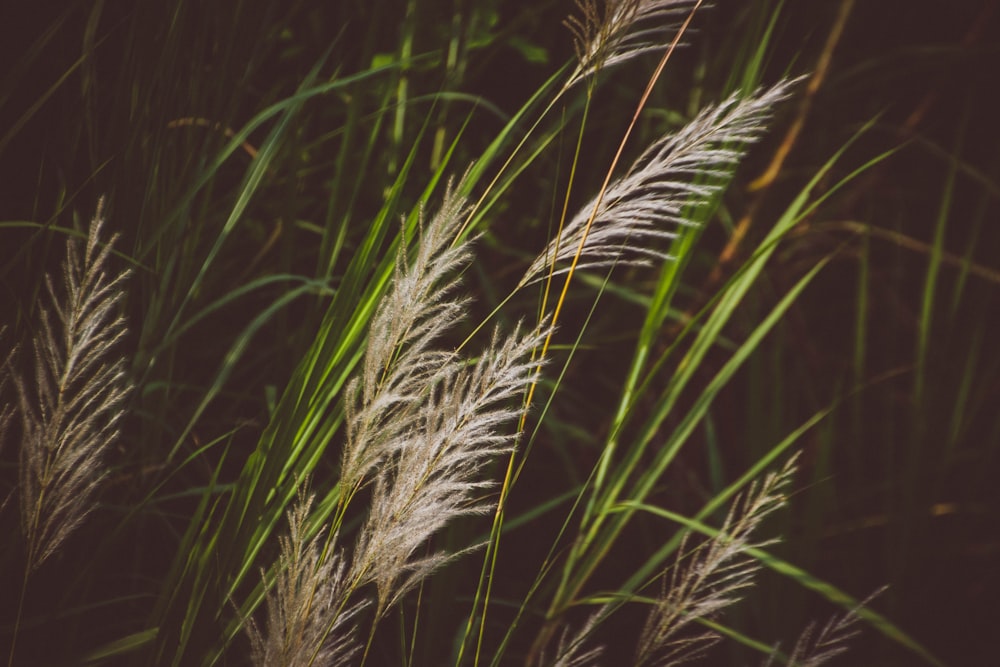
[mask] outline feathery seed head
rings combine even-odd
[[[758,560],[747,555],[748,549],[764,547],[774,541],[752,542],[752,535],[765,518],[785,504],[786,498],[784,491],[794,474],[797,456],[793,456],[780,471],[768,474],[760,484],[755,483],[733,503],[717,535],[689,552],[686,548],[687,538],[680,546],[677,561],[668,576],[664,576],[661,595],[649,613],[637,646],[635,664],[676,665],[700,656],[721,638],[716,632],[708,631],[691,636],[681,632],[698,619],[712,620],[722,610],[737,601],[742,590],[752,586],[754,576],[761,566]]]
[[[597,0],[575,0],[581,16],[571,15],[563,23],[572,32],[578,63],[568,85],[572,85],[604,67],[622,63],[638,56],[669,44],[682,16],[690,11],[695,4],[694,0],[604,0],[602,8],[598,6]]]
[[[24,433],[19,468],[22,528],[26,539],[29,569],[37,569],[81,523],[92,508],[92,500],[105,473],[103,458],[116,438],[123,405],[130,390],[123,359],[111,353],[127,332],[124,319],[116,313],[123,295],[122,286],[129,272],[109,277],[105,267],[115,236],[98,251],[98,243],[103,223],[101,203],[90,227],[82,259],[77,240],[68,240],[61,292],[46,276],[50,305],[41,309],[41,332],[35,342],[34,384],[14,375]]]
[[[352,619],[367,605],[363,602],[348,606],[349,588],[345,579],[345,564],[339,553],[322,549],[321,539],[326,535],[324,530],[309,539],[307,523],[314,496],[307,496],[300,490],[297,504],[288,512],[289,534],[279,539],[281,553],[276,567],[277,573],[266,600],[266,624],[263,632],[253,619],[247,619],[246,631],[250,639],[252,663],[258,667],[333,667],[350,664],[360,647],[355,639]]]
[[[592,199],[567,223],[561,239],[554,239],[532,263],[520,281],[522,286],[542,279],[554,263],[556,274],[568,271],[568,263],[578,251],[581,255],[577,268],[609,267],[621,263],[640,266],[671,259],[663,248],[677,233],[676,229],[697,224],[692,215],[697,208],[711,202],[721,190],[727,178],[748,149],[761,135],[775,105],[787,98],[796,80],[782,82],[769,89],[746,96],[736,93],[718,105],[706,108],[678,132],[665,135],[648,147],[623,176],[612,182],[602,197]]]
[[[348,492],[360,485],[375,465],[396,453],[393,448],[400,434],[411,428],[417,415],[413,407],[429,384],[448,373],[453,362],[451,353],[433,349],[433,344],[463,316],[467,300],[450,296],[458,284],[457,274],[470,260],[469,241],[451,246],[462,222],[465,203],[450,186],[439,211],[421,230],[412,264],[407,263],[405,243],[401,243],[392,284],[380,303],[371,322],[361,378],[351,381],[346,394],[347,438],[342,464],[341,482]]]

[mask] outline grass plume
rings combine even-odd
[[[675,228],[694,225],[694,213],[716,197],[750,145],[759,139],[778,104],[789,96],[795,80],[783,82],[749,96],[734,94],[718,105],[706,107],[678,132],[666,134],[649,146],[623,176],[612,182],[598,203],[597,197],[587,202],[565,227],[561,238],[553,240],[528,268],[521,280],[523,286],[544,278],[548,265],[557,264],[556,274],[568,271],[566,264],[579,252],[578,268],[608,267],[617,264],[646,265],[671,259],[664,249],[677,235]]]
[[[0,453],[2,453],[8,429],[16,413],[14,403],[8,400],[7,395],[11,377],[14,375],[13,362],[17,352],[17,348],[11,348],[0,364]],[[0,514],[14,495],[13,489],[0,498]],[[0,328],[0,343],[4,340],[7,329],[5,326]]]
[[[26,591],[30,578],[83,523],[94,507],[96,494],[107,474],[105,456],[117,439],[125,402],[131,390],[124,359],[116,351],[127,332],[125,320],[119,311],[128,271],[110,275],[106,264],[117,235],[100,248],[100,238],[104,221],[101,201],[91,222],[82,253],[78,239],[68,238],[60,290],[49,275],[44,277],[49,303],[39,308],[40,328],[34,339],[34,382],[16,373],[11,374],[18,398],[17,407],[22,428],[18,467],[20,523],[24,543],[25,567],[7,664],[13,664]],[[0,439],[14,412],[14,408],[0,409]]]
[[[680,23],[679,19],[691,11],[698,4],[692,0],[605,0],[600,4],[595,0],[575,0],[580,14],[570,15],[564,23],[572,34],[577,58],[577,68],[570,80],[574,82],[606,67],[624,63],[643,54],[662,49],[663,45],[670,42]]]
[[[775,540],[757,540],[754,535],[764,520],[787,503],[786,490],[796,470],[797,456],[792,456],[780,470],[767,475],[759,482],[752,483],[745,493],[735,499],[722,525],[714,535],[691,549],[691,533],[684,537],[672,566],[660,576],[661,590],[656,598],[648,601],[650,609],[638,635],[631,664],[637,665],[676,666],[702,657],[723,637],[714,630],[691,631],[694,624],[702,620],[716,621],[725,609],[739,600],[743,592],[753,586],[753,581],[762,564],[748,552],[772,544]],[[623,606],[627,600],[604,604],[567,640],[568,629],[564,629],[556,654],[555,664],[580,665],[595,664],[606,648],[602,646],[590,647],[586,645],[596,626]],[[547,664],[544,655],[538,664]]]
[[[254,667],[338,667],[351,664],[360,647],[354,636],[352,623],[354,616],[366,607],[364,601],[348,607],[349,590],[345,576],[345,566],[341,554],[323,548],[324,531],[309,539],[307,523],[314,499],[301,492],[297,503],[288,513],[289,534],[280,538],[280,552],[275,579],[266,599],[266,623],[263,630],[250,618],[246,627],[251,643],[251,657]]]
[[[748,555],[747,550],[771,544],[773,540],[754,542],[753,537],[763,520],[788,502],[785,491],[795,471],[795,457],[791,458],[781,470],[767,475],[760,483],[753,483],[744,495],[733,503],[717,535],[687,553],[683,542],[675,565],[663,580],[661,594],[653,605],[640,634],[634,665],[679,665],[702,655],[722,637],[714,631],[701,632],[691,636],[683,633],[698,619],[713,620],[727,607],[737,601],[744,590],[753,585],[753,578],[761,566],[759,561]]]
[[[455,296],[459,272],[471,257],[469,240],[452,245],[466,206],[450,187],[438,212],[426,225],[421,224],[413,261],[407,261],[405,243],[399,247],[393,281],[374,314],[361,373],[347,387],[347,436],[340,483],[342,513],[358,489],[370,483],[373,487],[368,515],[359,532],[346,575],[339,556],[320,556],[315,538],[307,541],[303,528],[312,504],[301,498],[289,515],[290,536],[282,539],[278,581],[267,597],[268,640],[255,627],[250,630],[255,654],[266,665],[266,657],[285,651],[283,638],[296,637],[295,647],[312,645],[315,655],[348,654],[349,637],[339,637],[329,649],[322,643],[362,607],[356,605],[343,614],[350,596],[367,585],[374,585],[376,622],[405,595],[444,564],[462,554],[439,552],[414,557],[438,533],[461,516],[486,513],[493,506],[480,496],[493,484],[481,475],[489,463],[512,449],[516,436],[510,429],[521,413],[519,400],[541,362],[531,356],[546,334],[541,326],[522,332],[520,327],[504,337],[497,330],[485,350],[471,361],[434,343],[457,325],[465,314],[467,299]],[[313,594],[323,596],[325,602],[312,609]]]
[[[123,358],[113,353],[126,334],[126,322],[118,311],[128,273],[108,274],[107,261],[117,235],[101,246],[99,242],[104,221],[100,204],[91,224],[82,255],[78,240],[67,241],[67,254],[63,269],[62,292],[48,275],[45,281],[50,303],[40,309],[41,329],[34,342],[35,364],[34,383],[15,375],[23,433],[19,471],[21,520],[29,571],[37,570],[87,517],[105,473],[104,458],[117,438],[123,405],[130,391]]]
[[[481,479],[480,473],[488,463],[510,450],[515,436],[504,432],[521,412],[510,406],[522,395],[538,364],[529,357],[543,337],[537,329],[524,334],[514,333],[502,339],[495,335],[491,344],[472,365],[453,360],[444,365],[446,375],[429,388],[420,406],[417,427],[407,433],[397,456],[377,473],[369,517],[362,530],[354,565],[358,580],[375,582],[378,592],[379,615],[455,554],[436,553],[415,559],[412,555],[436,533],[460,516],[487,512],[491,506],[475,496],[493,484]]]
[[[352,493],[378,464],[399,454],[407,432],[415,426],[421,415],[417,405],[429,386],[438,382],[454,371],[451,353],[434,348],[433,344],[462,318],[466,300],[450,298],[458,283],[458,271],[471,257],[468,243],[451,247],[465,208],[463,200],[450,191],[437,213],[421,232],[412,263],[407,263],[405,238],[398,251],[391,289],[381,300],[371,322],[361,375],[350,382],[346,390],[347,439],[342,460],[341,484],[348,494]]]

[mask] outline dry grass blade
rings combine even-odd
[[[760,567],[759,561],[745,555],[749,548],[762,546],[767,543],[751,543],[752,534],[766,517],[787,502],[784,491],[795,470],[793,457],[779,472],[770,474],[758,485],[752,486],[743,498],[734,503],[718,535],[686,555],[683,543],[669,578],[664,577],[662,593],[650,613],[640,635],[634,665],[678,665],[700,656],[720,638],[711,632],[689,635],[682,633],[695,619],[712,619],[723,609],[738,600],[741,591],[752,585],[752,578]]]
[[[577,68],[570,80],[572,84],[604,67],[622,63],[645,53],[661,48],[672,39],[671,33],[677,30],[680,18],[692,10],[696,3],[692,0],[605,0],[600,7],[597,0],[576,0],[580,15],[571,15],[564,23],[572,33],[578,62]]]
[[[127,332],[124,319],[117,313],[127,272],[109,277],[105,266],[115,238],[101,248],[97,247],[103,222],[100,205],[91,226],[82,258],[78,242],[69,240],[63,276],[65,294],[60,294],[49,277],[45,277],[51,304],[41,310],[41,330],[35,341],[35,385],[18,376],[14,376],[23,427],[19,472],[22,528],[27,545],[28,571],[37,569],[81,523],[92,508],[93,498],[105,473],[102,459],[116,438],[123,404],[130,390],[123,359],[113,355],[113,350]]]
[[[347,607],[350,591],[346,585],[344,564],[340,555],[321,548],[322,532],[311,539],[306,538],[306,525],[313,499],[300,494],[298,504],[288,512],[289,535],[280,539],[281,552],[277,566],[278,570],[273,587],[268,593],[266,604],[267,622],[263,632],[251,618],[246,627],[251,642],[252,662],[256,667],[335,667],[349,664],[360,649],[354,635],[353,617],[367,605],[363,602]]]

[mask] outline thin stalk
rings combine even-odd
[[[21,619],[23,611],[23,605],[25,598],[29,575],[29,565],[30,561],[25,565],[25,570],[21,585],[17,610],[11,643],[8,661],[8,667],[13,667],[14,661],[17,637],[18,637]]]
[[[377,619],[374,619],[371,625],[360,663],[360,667],[364,667],[373,641],[377,624]]]
[[[659,79],[666,65],[703,1],[697,0],[663,55],[649,80],[628,126],[619,144],[600,189],[565,278],[562,289],[552,316],[552,327],[546,336],[542,346],[541,356],[545,357],[550,345],[553,332],[565,302],[569,287],[591,229],[602,204],[606,192],[621,156],[642,111],[645,107],[654,86]],[[548,622],[538,636],[528,656],[528,664],[534,664],[555,630],[554,625]],[[529,386],[526,404],[530,406],[537,383],[533,381]],[[498,518],[502,507],[501,504],[498,508]]]
[[[701,4],[703,0],[698,0],[675,36],[648,82],[634,113],[607,171],[590,216],[585,226],[576,252],[573,257],[552,316],[552,327],[556,326],[567,296],[569,287],[594,222],[599,211],[609,184],[626,145],[642,111],[646,104],[655,84],[659,79],[666,64]],[[551,343],[553,330],[549,330],[543,343],[541,356],[545,356]],[[530,405],[535,389],[536,383],[532,383],[529,387],[527,403]]]
[[[503,524],[505,504],[517,475],[515,471],[516,450],[511,452],[503,479],[490,537],[486,547],[487,551],[479,581],[473,607],[456,664],[460,664],[468,636],[475,618],[475,610],[478,606],[484,581],[487,589],[482,597],[483,612],[479,627],[474,665],[479,664],[486,623],[487,610],[492,594],[492,585],[498,558],[499,539]],[[565,223],[568,214],[570,198],[581,151],[584,131],[588,116],[594,86],[592,82],[588,87],[586,101],[576,143],[567,187],[556,235],[556,244],[552,254],[552,263],[545,283],[542,300],[539,310],[539,323],[544,318]],[[513,297],[524,285],[519,283],[461,345],[463,345]],[[518,426],[519,433],[524,430],[531,397],[529,393],[522,408]],[[534,388],[540,371],[539,366],[529,387]],[[532,350],[532,362],[545,355]],[[518,470],[524,465],[523,457]]]

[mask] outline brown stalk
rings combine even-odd
[[[748,190],[758,193],[754,201],[747,207],[746,212],[737,224],[726,246],[721,253],[708,279],[709,286],[717,285],[722,279],[724,270],[737,255],[755,216],[761,206],[766,194],[777,178],[788,156],[796,144],[815,97],[828,73],[833,53],[841,38],[854,4],[854,0],[842,0],[839,10],[815,69],[806,86],[805,92],[799,104],[796,115],[783,140],[775,152],[769,165],[762,174],[749,185]]]

